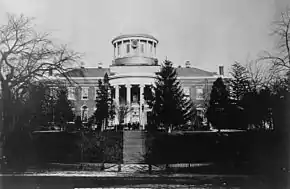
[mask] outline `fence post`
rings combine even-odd
[[[119,161],[118,166],[118,172],[121,172],[121,163]]]
[[[152,172],[152,164],[150,162],[148,165],[148,173],[151,174]]]

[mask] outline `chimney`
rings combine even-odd
[[[186,61],[185,63],[185,67],[188,68],[192,67],[191,66],[191,65],[190,61]]]
[[[224,67],[225,66],[221,65],[219,67],[219,75],[224,76]]]
[[[100,63],[102,62],[98,63],[98,67],[99,69],[102,68],[102,63]]]

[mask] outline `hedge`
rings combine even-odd
[[[61,163],[70,164],[83,162],[96,163],[120,163],[122,160],[122,143],[123,137],[122,132],[102,132],[86,133],[74,132],[76,133],[68,132],[38,132],[30,134],[28,133],[15,132],[10,135],[4,148],[4,154],[8,160],[9,167],[19,167],[19,163],[21,162],[22,166],[37,166],[49,163]]]
[[[209,162],[217,164],[221,164],[232,163],[236,165],[244,165],[245,161],[251,168],[267,171],[264,169],[275,169],[275,168],[288,166],[287,162],[287,140],[276,133],[269,131],[271,132],[230,132],[226,133],[206,132],[178,133],[174,134],[162,133],[148,133],[146,139],[146,153],[145,158],[147,163],[154,164],[190,163],[194,163]]]

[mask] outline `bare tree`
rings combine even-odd
[[[245,66],[247,70],[247,74],[250,82],[250,85],[251,89],[255,89],[259,91],[262,88],[266,86],[267,87],[272,86],[276,81],[280,79],[281,75],[279,73],[280,71],[276,69],[273,68],[273,64],[270,62],[262,62],[258,60],[251,60],[246,63]]]
[[[117,107],[117,112],[119,124],[121,124],[125,119],[128,114],[133,111],[132,107],[129,106],[125,104],[126,105],[122,104],[124,105],[119,105],[121,106]]]
[[[271,69],[276,71],[277,72],[285,74],[287,72],[289,72],[290,68],[290,17],[290,8],[287,8],[286,11],[281,13],[281,18],[278,20],[273,22],[274,29],[272,33],[273,35],[278,37],[277,50],[277,52],[273,53],[267,52],[266,51],[260,59],[260,60],[267,61],[268,61],[273,64],[272,65]]]
[[[36,32],[32,23],[32,19],[22,16],[8,15],[8,21],[6,25],[0,26],[0,78],[2,93],[1,104],[3,105],[1,108],[2,116],[4,120],[3,132],[10,128],[10,125],[8,117],[11,117],[6,110],[8,110],[14,99],[24,99],[27,94],[27,89],[30,83],[45,79],[49,79],[51,74],[62,74],[69,79],[64,73],[73,68],[77,63],[80,57],[80,54],[68,49],[66,45],[57,45],[49,39],[49,34]]]

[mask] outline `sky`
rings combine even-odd
[[[192,66],[210,71],[218,71],[218,65],[224,65],[226,73],[235,61],[243,63],[249,60],[257,58],[258,54],[264,50],[272,50],[275,45],[275,38],[270,35],[272,21],[277,20],[281,12],[285,10],[285,6],[290,6],[290,0],[0,0],[0,25],[7,23],[7,13],[20,14],[35,18],[34,22],[38,31],[50,32],[53,39],[58,43],[68,44],[70,48],[84,54],[83,60],[86,67],[96,67],[100,61],[106,68],[112,63],[113,55],[113,47],[110,40],[121,34],[146,33],[155,36],[159,41],[157,48],[157,57],[161,63],[166,57],[176,65],[184,66],[185,61],[189,60]]]

